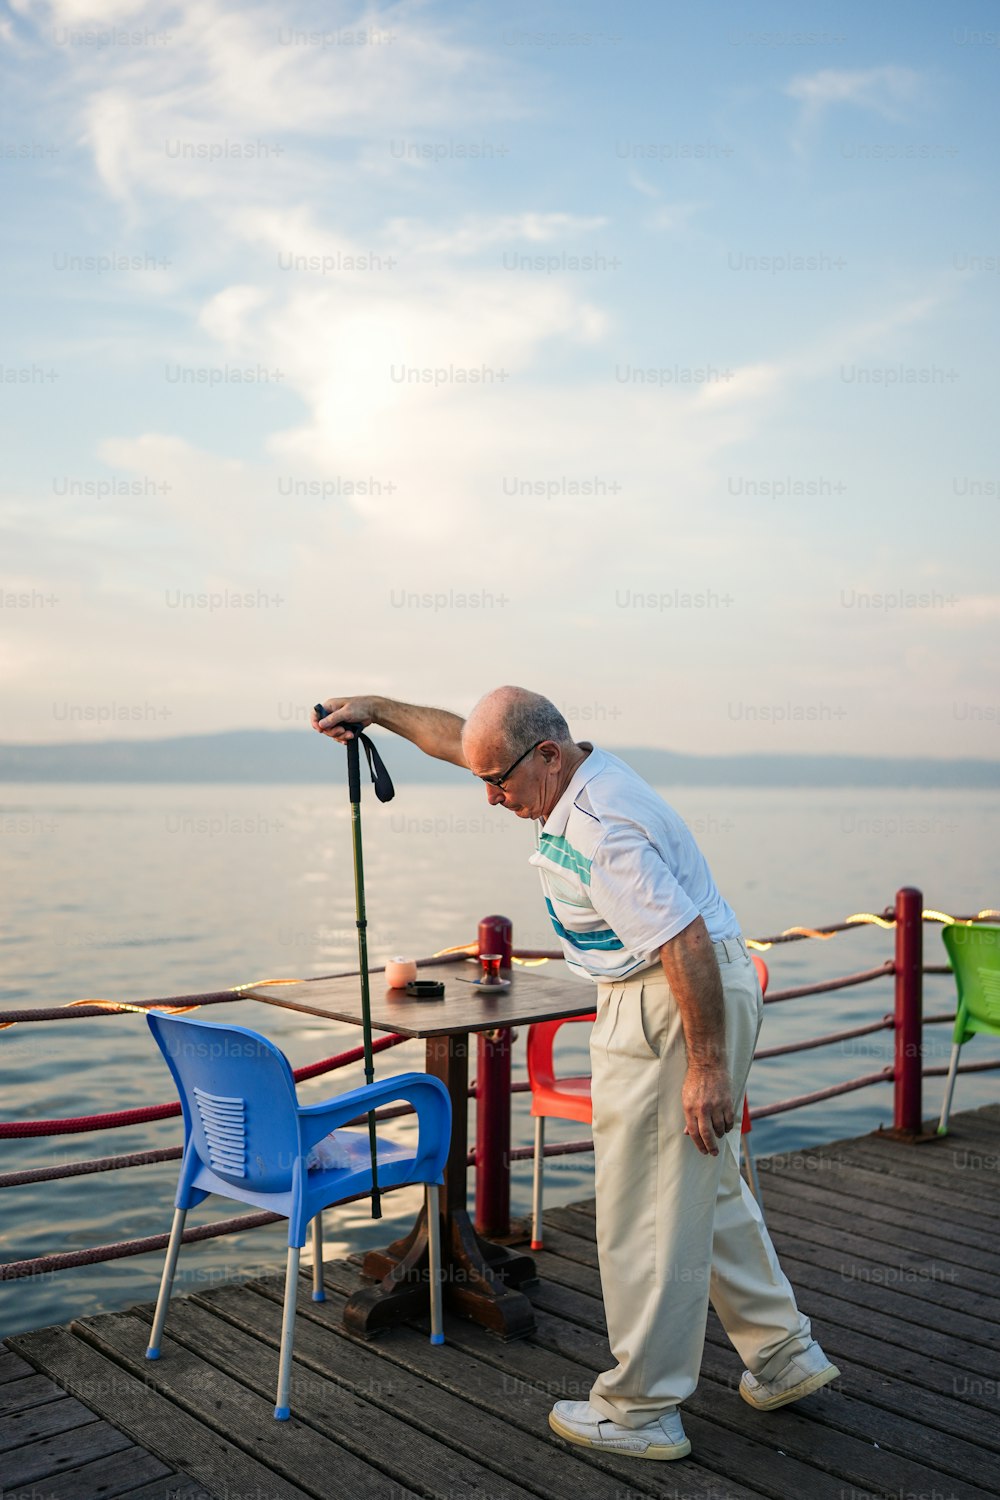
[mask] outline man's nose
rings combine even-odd
[[[505,795],[504,790],[489,783],[485,783],[488,803],[492,806],[503,803],[505,799]]]

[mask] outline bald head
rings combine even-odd
[[[516,686],[503,686],[489,692],[478,701],[467,718],[462,733],[463,745],[469,752],[474,745],[477,759],[482,763],[494,761],[501,770],[520,753],[536,742],[550,740],[562,746],[573,746],[568,724],[562,714],[549,700],[538,694]]]

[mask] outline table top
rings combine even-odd
[[[561,965],[537,969],[514,966],[510,987],[492,996],[472,987],[471,982],[480,974],[479,963],[461,962],[421,965],[418,978],[443,980],[446,989],[443,999],[424,1001],[409,998],[403,990],[387,989],[383,972],[370,973],[370,1005],[372,1028],[416,1038],[453,1035],[586,1014],[596,1009],[596,986],[568,975]],[[300,1003],[331,1019],[362,1025],[360,977],[313,980],[273,989],[252,987],[245,994],[261,1001]]]

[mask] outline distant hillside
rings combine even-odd
[[[316,783],[344,773],[336,760],[344,752],[305,729],[295,730],[243,730],[159,739],[30,745],[0,745],[0,782],[145,782]],[[649,748],[607,746],[653,784],[805,787],[1000,788],[1000,762],[968,759],[884,758],[871,756],[746,754],[721,756],[696,756]],[[407,741],[376,731],[392,776],[398,783],[453,784],[466,776],[462,769],[428,758]]]

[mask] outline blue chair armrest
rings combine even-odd
[[[307,1151],[330,1132],[382,1105],[397,1101],[410,1103],[416,1111],[419,1128],[417,1157],[421,1159],[437,1155],[446,1156],[450,1138],[451,1106],[447,1090],[441,1081],[428,1074],[410,1072],[367,1084],[313,1105],[299,1107],[303,1149]],[[443,1153],[434,1144],[443,1138]]]

